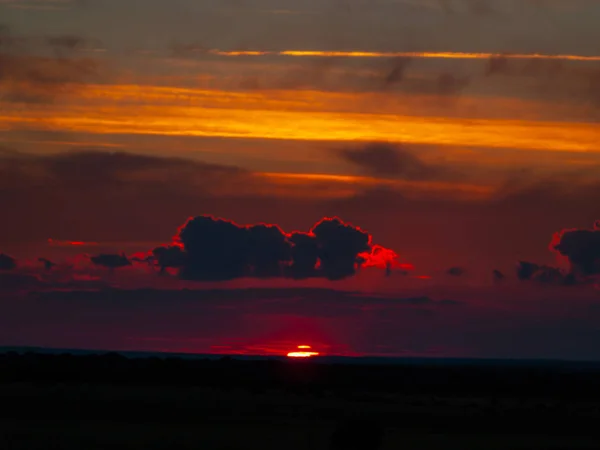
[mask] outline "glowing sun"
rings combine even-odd
[[[319,353],[311,350],[311,346],[307,345],[298,345],[297,350],[289,352],[287,356],[291,358],[306,358],[319,355]]]

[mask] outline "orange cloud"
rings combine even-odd
[[[275,184],[277,193],[289,187],[291,195],[306,195],[306,190],[314,186],[315,195],[319,192],[329,198],[334,197],[347,197],[357,194],[366,188],[370,188],[385,186],[391,188],[402,188],[407,193],[411,191],[426,193],[451,193],[471,198],[485,198],[493,193],[494,187],[490,186],[462,183],[441,182],[435,181],[412,181],[396,179],[384,179],[372,177],[339,175],[331,174],[291,173],[260,173],[256,176],[265,177],[271,182],[268,186],[272,188]],[[337,190],[332,192],[331,188],[321,189],[325,184],[337,186]],[[333,195],[336,191],[340,195]]]
[[[355,58],[413,58],[436,59],[488,59],[493,57],[500,56],[511,59],[533,59],[556,60],[585,61],[600,61],[600,56],[593,55],[589,56],[583,55],[530,53],[526,54],[510,53],[503,54],[499,53],[451,52],[380,52],[358,51],[329,51],[307,50],[260,51],[227,51],[212,49],[208,53],[221,56],[235,57],[236,56],[265,56],[269,55],[299,57],[332,57]]]
[[[58,131],[100,134],[131,134],[300,140],[329,141],[388,141],[421,144],[451,145],[467,147],[514,148],[531,150],[597,152],[600,133],[596,124],[523,120],[418,116],[387,112],[371,113],[330,110],[330,95],[324,92],[307,94],[313,97],[296,99],[290,94],[272,95],[266,92],[253,93],[216,91],[202,91],[205,101],[198,105],[191,105],[182,98],[178,105],[150,104],[141,105],[138,97],[150,101],[154,95],[172,95],[169,89],[133,86],[93,86],[90,91],[101,101],[89,101],[47,108],[29,108],[3,112],[0,118],[7,130],[22,127]]]

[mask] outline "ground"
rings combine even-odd
[[[77,373],[76,379],[66,376],[58,359],[42,359],[27,373],[14,370],[16,358],[0,366],[0,448],[7,450],[86,449],[204,449],[208,450],[283,449],[362,449],[377,450],[377,437],[381,437],[381,449],[549,449],[600,449],[596,424],[600,418],[600,403],[591,385],[586,385],[590,395],[579,395],[573,377],[582,375],[554,374],[551,378],[534,380],[549,387],[553,378],[558,385],[573,386],[573,390],[541,389],[535,392],[515,388],[511,391],[499,380],[490,384],[487,393],[479,385],[466,392],[456,369],[439,378],[439,384],[424,385],[425,374],[408,386],[400,381],[396,387],[376,381],[400,373],[404,370],[373,366],[370,372],[355,368],[336,368],[335,376],[346,376],[337,383],[327,383],[323,370],[285,363],[273,366],[246,363],[231,375],[231,363],[205,363],[204,370],[228,371],[220,384],[210,377],[199,377],[198,382],[189,382],[189,372],[198,369],[179,362],[162,371],[161,383],[150,368],[147,379],[134,380],[124,374],[140,375],[127,361],[69,359],[70,374]],[[268,367],[277,367],[280,383],[267,377]],[[109,382],[97,381],[101,365]],[[344,442],[336,448],[331,441],[334,434]],[[114,365],[129,368],[118,376]],[[357,377],[358,373],[370,373],[371,380]],[[583,379],[595,382],[589,373]],[[176,383],[177,377],[187,382]],[[523,380],[530,380],[522,371]]]

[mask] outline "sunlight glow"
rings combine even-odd
[[[290,184],[294,182],[298,184],[307,185],[311,182],[327,182],[345,184],[356,186],[384,186],[403,188],[409,188],[427,191],[462,191],[477,196],[484,197],[492,193],[494,187],[471,184],[465,184],[456,182],[412,181],[348,175],[305,173],[267,173],[263,172],[255,175],[264,177],[273,182]]]
[[[317,352],[311,351],[311,346],[307,345],[300,345],[297,347],[299,351],[293,351],[288,353],[286,357],[295,358],[307,358],[315,356],[317,356],[320,354]]]
[[[268,56],[266,55],[301,57],[336,57],[359,58],[393,58],[397,57],[414,58],[443,59],[487,59],[497,57],[511,59],[533,59],[556,60],[587,61],[600,61],[600,56],[571,55],[565,54],[541,54],[537,53],[527,54],[495,53],[451,52],[379,52],[357,51],[328,51],[306,50],[262,51],[225,51],[214,49],[207,51],[211,54],[222,56]]]
[[[250,93],[217,91],[169,89],[123,85],[119,86],[90,86],[80,93],[79,101],[68,105],[4,110],[0,116],[0,121],[8,131],[34,127],[50,131],[102,134],[129,134],[177,136],[251,138],[258,139],[371,142],[380,141],[482,148],[514,148],[523,150],[598,152],[599,129],[595,123],[434,116],[430,115],[414,116],[407,111],[390,108],[378,113],[356,112],[348,95],[311,92],[300,94],[296,92],[258,92]],[[363,100],[377,102],[381,97],[367,96]],[[177,96],[192,96],[192,102],[183,101]]]

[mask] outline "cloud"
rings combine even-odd
[[[521,261],[517,263],[516,273],[519,280],[529,280],[533,277],[534,273],[541,267],[537,264],[525,261]]]
[[[383,82],[383,87],[386,88],[393,86],[401,82],[405,79],[406,71],[412,60],[411,58],[401,57],[392,60],[392,64],[391,67],[385,76]]]
[[[93,290],[74,289],[70,291],[47,290],[29,296],[47,301],[68,302],[85,297],[93,306],[132,305],[162,308],[171,304],[181,304],[196,305],[195,311],[201,310],[207,315],[221,312],[224,318],[235,313],[250,316],[278,316],[293,315],[299,317],[325,318],[358,317],[372,311],[383,316],[387,313],[399,313],[403,311],[447,311],[453,307],[466,304],[462,301],[447,299],[439,299],[427,295],[415,296],[382,295],[324,288],[287,287],[281,288],[179,289],[155,289],[151,288],[123,289],[106,287]]]
[[[310,233],[316,242],[317,252],[320,264],[319,271],[323,272],[326,278],[335,280],[354,275],[357,266],[366,260],[365,254],[370,254],[372,248],[370,235],[365,231],[344,222],[337,218],[322,220],[314,226]]]
[[[437,106],[443,106],[442,100],[452,100],[471,84],[473,77],[446,71],[439,72],[423,73],[419,73],[412,75],[408,72],[408,62],[403,65],[398,65],[394,67],[389,71],[384,71],[382,76],[383,80],[382,85],[383,89],[394,89],[394,92],[399,93],[433,96],[438,96]],[[367,78],[364,82],[363,89],[371,90],[375,90],[371,78]]]
[[[311,225],[307,218],[334,215],[367,228],[385,247],[402,250],[422,270],[444,270],[466,257],[483,262],[489,271],[513,265],[517,254],[525,259],[552,264],[547,238],[565,225],[565,216],[573,223],[591,223],[597,218],[600,187],[596,184],[581,184],[578,178],[562,180],[552,184],[537,183],[535,174],[525,176],[526,180],[487,198],[475,200],[450,197],[443,192],[433,196],[415,197],[410,190],[398,187],[384,189],[373,185],[357,186],[347,183],[334,186],[355,191],[333,199],[328,194],[333,185],[319,185],[307,192],[304,184],[278,185],[247,170],[189,159],[165,158],[125,153],[79,151],[74,153],[45,155],[8,155],[0,158],[0,210],[10,211],[0,223],[0,245],[11,252],[15,241],[39,242],[39,246],[48,246],[48,237],[53,239],[51,247],[39,253],[52,260],[56,255],[81,251],[104,253],[147,251],[165,242],[194,210],[233,219],[238,223],[277,223],[285,230],[309,230]],[[315,251],[310,249],[311,237],[295,234],[293,239],[308,240],[308,245],[292,246],[295,274],[303,278],[301,267],[312,273]],[[77,246],[54,247],[59,241],[78,242],[95,242],[103,245],[84,249]],[[508,236],[512,238],[489,240],[489,235]],[[506,217],[520,217],[519,222],[507,221]],[[435,258],[418,256],[418,254],[436,254]],[[378,267],[385,268],[383,261]]]
[[[600,107],[600,69],[597,65],[585,64],[572,64],[567,61],[563,61],[547,59],[514,59],[501,55],[490,57],[487,63],[485,71],[485,77],[500,77],[527,78],[531,81],[530,85],[536,94],[544,98],[559,99],[565,102],[575,101],[581,104],[590,105],[595,108]]]
[[[122,152],[103,152],[83,149],[77,151],[46,155],[22,155],[14,157],[9,155],[0,159],[0,174],[4,176],[0,182],[0,186],[13,187],[19,184],[26,184],[32,181],[43,184],[46,188],[61,187],[72,189],[118,189],[133,184],[144,186],[158,183],[171,184],[175,187],[190,182],[186,188],[197,188],[208,187],[220,178],[227,178],[231,179],[237,175],[241,176],[248,173],[235,167],[211,164],[180,158],[166,158]],[[37,180],[31,180],[34,174]]]
[[[328,209],[323,206],[329,197],[332,182],[307,184],[311,189],[303,189],[304,183],[289,185],[237,167],[206,163],[193,159],[147,156],[123,152],[82,151],[45,155],[8,155],[0,158],[0,208],[10,208],[12,214],[0,222],[0,234],[8,241],[16,239],[38,240],[47,243],[50,237],[53,246],[62,242],[75,243],[131,241],[160,243],[195,210],[200,209],[220,216],[231,217],[251,223],[263,220],[274,223],[284,222],[294,226],[296,216],[301,220],[308,215],[322,217]],[[111,247],[110,251],[119,252],[123,247]],[[146,250],[148,246],[139,246],[136,250]],[[43,227],[35,225],[41,220],[45,223]],[[347,186],[332,186],[337,189]]]
[[[3,253],[0,253],[0,270],[7,271],[9,271],[15,269],[17,265],[17,260],[14,258],[10,256]]]
[[[391,96],[397,94],[421,94],[446,98],[458,95],[471,84],[472,77],[463,75],[464,69],[424,69],[420,66],[418,57],[410,56],[387,56],[380,58],[360,58],[333,56],[325,53],[316,58],[312,57],[302,57],[290,61],[288,56],[258,50],[255,55],[240,55],[233,51],[228,56],[220,55],[218,50],[212,49],[191,42],[187,44],[170,45],[167,62],[178,66],[182,65],[208,68],[211,79],[225,89],[263,90],[316,90],[330,92],[358,92],[385,93]],[[230,66],[224,77],[221,72],[216,73],[210,68],[213,64],[217,67]],[[248,57],[254,58],[251,64],[246,63]]]
[[[550,244],[551,250],[558,252],[562,256],[567,257],[571,265],[572,271],[580,275],[587,276],[600,274],[600,221],[597,221],[592,229],[571,229],[563,230],[555,234]]]
[[[48,259],[41,257],[39,259],[38,257],[38,262],[42,263],[44,265],[44,269],[47,271],[53,270],[51,269],[57,265],[57,264],[53,262]]]
[[[449,268],[446,272],[446,274],[451,276],[458,277],[459,277],[465,274],[466,272],[466,270],[465,269],[461,267],[456,266]]]
[[[493,280],[497,282],[504,281],[506,277],[502,272],[496,269],[495,268],[492,272],[492,274]]]
[[[452,96],[458,94],[469,85],[471,81],[470,77],[464,76],[460,76],[450,73],[442,73],[437,77],[434,92],[439,95],[446,96]]]
[[[233,202],[223,202],[223,197],[261,197],[255,192],[277,192],[264,186],[269,184],[250,172],[235,167],[206,163],[189,159],[147,156],[123,152],[102,152],[81,150],[74,152],[39,155],[0,155],[0,208],[10,208],[12,214],[0,223],[1,234],[14,239],[41,240],[55,246],[67,243],[71,246],[90,245],[92,241],[110,241],[128,240],[161,242],[164,236],[185,219],[194,208],[213,209]],[[34,224],[43,219],[44,228]],[[252,202],[245,202],[248,208]],[[61,214],[55,214],[58,207]]]
[[[0,272],[0,286],[1,288],[0,293],[4,294],[7,291],[19,291],[24,290],[39,289],[42,285],[37,275],[14,272]]]
[[[343,149],[339,151],[340,156],[347,161],[359,167],[364,173],[375,176],[386,176],[415,181],[437,180],[453,178],[455,175],[452,170],[447,167],[429,164],[421,160],[418,156],[411,152],[400,146],[388,143],[371,143],[361,147]]]
[[[81,57],[77,52],[91,46],[91,42],[82,37],[68,35],[50,36],[41,40],[13,35],[8,27],[4,26],[0,30],[0,84],[3,94],[0,100],[16,102],[50,102],[60,95],[81,87],[86,82],[97,76],[99,67],[96,59]]]
[[[173,57],[183,58],[187,57],[191,57],[199,55],[206,55],[209,49],[201,44],[195,43],[182,43],[174,42],[169,46],[169,50]]]
[[[541,284],[565,285],[567,286],[575,284],[576,281],[573,275],[565,272],[559,268],[525,261],[519,261],[516,270],[518,279],[522,281],[534,281]]]
[[[162,274],[169,268],[173,268],[178,269],[184,267],[186,263],[186,255],[181,246],[176,245],[157,247],[152,252],[152,258],[159,267]]]
[[[70,34],[66,34],[64,35],[47,36],[45,39],[46,43],[56,51],[65,50],[71,51],[91,46],[100,42],[93,41],[81,36]]]
[[[497,75],[514,76],[524,76],[545,77],[547,78],[559,76],[565,69],[565,64],[562,60],[540,59],[514,59],[504,55],[496,55],[489,58],[486,65],[485,74],[487,76]]]
[[[340,280],[354,275],[359,267],[384,266],[388,271],[396,263],[397,256],[394,252],[372,244],[370,234],[336,217],[322,219],[308,232],[285,233],[279,226],[272,224],[239,225],[231,221],[204,215],[191,218],[180,228],[173,245],[155,248],[152,253],[162,271],[168,268],[178,268],[180,277],[188,280],[211,281],[230,280],[245,277],[268,278],[272,277],[309,278],[325,278],[331,280]]]
[[[123,254],[101,254],[94,256],[90,257],[91,262],[96,265],[112,269],[128,266],[132,264],[130,260]]]

